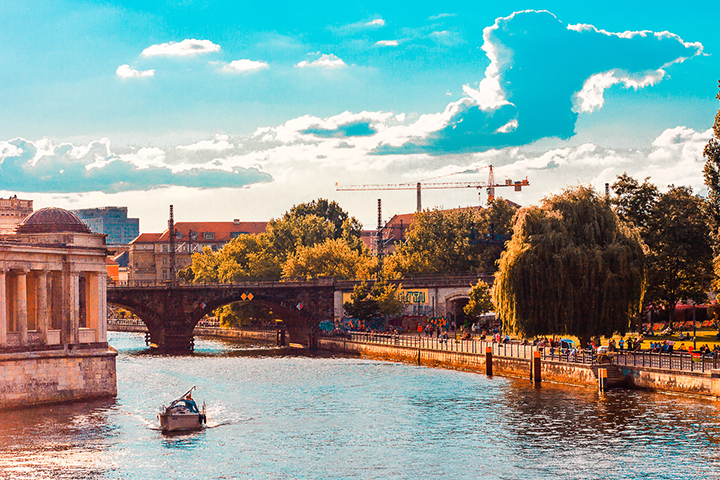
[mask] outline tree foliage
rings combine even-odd
[[[398,297],[399,285],[394,285],[383,281],[379,281],[371,283],[364,281],[355,286],[349,302],[345,302],[343,306],[346,314],[350,317],[362,320],[368,320],[383,315],[390,315],[402,312],[403,305]]]
[[[703,171],[704,175],[704,181],[708,191],[707,201],[706,206],[711,225],[711,231],[714,241],[715,255],[720,255],[720,109],[715,117],[713,128],[714,136],[710,138],[704,149],[704,155],[706,160]],[[715,97],[720,101],[720,93]]]
[[[618,218],[608,203],[587,187],[578,187],[544,199],[539,207],[521,209],[510,241],[500,260],[493,292],[496,310],[509,331],[526,337],[543,334],[564,334],[578,336],[584,344],[593,336],[627,332],[631,317],[640,310],[646,285],[643,249],[637,233]]]
[[[467,316],[477,317],[494,310],[494,305],[492,301],[492,293],[490,287],[484,282],[481,280],[472,286],[468,294],[469,298],[468,304],[462,309]]]
[[[378,269],[378,263],[377,258],[370,255],[366,248],[359,252],[352,249],[343,239],[326,239],[325,242],[309,246],[300,246],[294,253],[290,254],[283,266],[283,278],[299,278],[312,279],[321,276],[332,276],[343,279],[370,278]]]
[[[417,214],[415,224],[409,229],[406,242],[392,255],[385,260],[384,272],[388,279],[421,274],[475,273],[495,270],[495,264],[504,247],[504,241],[510,232],[515,209],[503,199],[492,201],[487,209],[473,208],[462,208],[451,210],[427,210]]]
[[[241,235],[228,243],[218,253],[206,248],[202,253],[193,255],[192,264],[180,273],[181,278],[197,282],[206,282],[210,281],[229,282],[253,278],[278,280],[284,277],[298,277],[313,278],[319,276],[339,276],[343,278],[357,278],[353,272],[357,272],[361,279],[374,272],[370,253],[360,240],[361,225],[356,219],[348,216],[337,203],[320,199],[295,206],[281,217],[270,221],[266,232],[255,235]]]
[[[628,222],[637,227],[644,233],[647,229],[649,220],[654,208],[660,194],[656,186],[649,182],[649,178],[645,179],[642,184],[625,173],[621,174],[612,186],[613,191],[616,193],[616,197],[611,198],[611,202],[617,215],[624,221]]]
[[[647,258],[649,287],[648,292],[648,302],[663,305],[673,311],[675,305],[679,300],[690,299],[701,302],[706,299],[712,276],[712,248],[708,223],[703,199],[695,195],[689,187],[673,187],[666,193],[661,195],[653,208],[648,221],[648,227],[643,236],[648,248]]]

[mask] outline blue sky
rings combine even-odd
[[[414,210],[413,192],[335,192],[335,184],[411,182],[473,169],[480,172],[452,177],[458,180],[486,180],[487,165],[494,165],[497,177],[528,178],[532,186],[521,192],[497,192],[525,205],[570,185],[593,184],[599,188],[625,171],[663,186],[672,183],[702,188],[702,149],[719,104],[714,98],[720,73],[720,36],[716,35],[715,4],[694,1],[692,7],[669,3],[591,6],[573,2],[363,2],[351,5],[334,2],[266,2],[158,1],[128,2],[25,2],[0,3],[0,194],[35,199],[36,207],[51,205],[73,208],[127,204],[144,231],[162,230],[171,202],[180,220],[263,220],[278,216],[294,204],[323,196],[335,199],[369,226],[373,225],[377,198],[384,199],[385,217]],[[437,190],[425,192],[424,206],[455,207],[479,202],[474,190]]]

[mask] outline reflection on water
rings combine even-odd
[[[115,400],[5,412],[0,427],[0,478],[37,479],[209,479],[232,478],[325,479],[628,478],[716,478],[720,460],[720,422],[716,416],[717,403],[708,400],[643,392],[613,391],[600,395],[595,390],[548,384],[534,389],[527,381],[358,359],[298,357],[250,343],[241,344],[199,339],[195,356],[162,356],[147,353],[142,334],[111,333],[111,344],[119,349],[118,366],[119,397]],[[193,385],[199,386],[194,399],[207,402],[208,429],[184,434],[164,435],[158,430],[157,411]]]

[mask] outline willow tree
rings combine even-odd
[[[643,248],[636,231],[619,219],[606,200],[602,199],[590,188],[581,186],[544,199],[539,207],[525,208],[519,213],[512,236],[500,260],[493,291],[496,311],[503,320],[506,330],[525,337],[550,334],[573,335],[579,337],[584,346],[592,336],[609,336],[617,332],[624,334],[630,326],[630,319],[639,312],[646,287],[646,278]]]

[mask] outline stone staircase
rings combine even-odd
[[[625,375],[623,375],[619,366],[614,364],[594,364],[592,367],[594,375],[597,380],[598,376],[598,369],[603,368],[607,369],[608,388],[620,388],[625,387],[627,383],[626,380]]]

